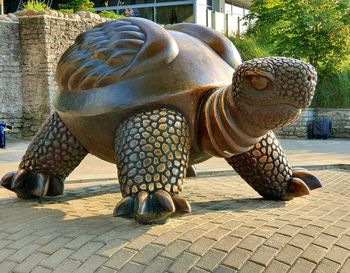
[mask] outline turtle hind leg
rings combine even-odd
[[[311,190],[321,187],[321,184],[317,177],[308,172],[307,170],[299,168],[291,168],[281,146],[272,131],[270,131],[248,152],[226,159],[227,161],[248,184],[261,195],[265,198],[277,200],[288,200],[297,197],[309,194]]]
[[[182,213],[191,212],[190,206],[186,200],[177,195],[181,192],[189,155],[189,135],[187,122],[181,113],[164,108],[141,112],[134,115],[122,123],[117,130],[116,137],[116,161],[118,169],[118,176],[123,198],[117,205],[113,214],[115,216],[130,216],[135,218],[139,222],[145,224],[162,223],[171,215],[177,212]]]
[[[198,173],[197,175],[197,170],[195,165],[189,165],[186,172],[186,177],[197,177]]]
[[[1,180],[1,185],[6,188],[16,193],[19,198],[25,199],[38,198],[46,195],[51,196],[59,195],[63,193],[63,181],[79,164],[86,155],[87,151],[69,131],[56,112],[51,115],[32,141],[22,159],[17,172],[8,172]]]

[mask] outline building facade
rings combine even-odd
[[[243,18],[249,11],[248,9],[252,0],[91,0],[95,5],[96,12],[107,10],[113,11],[126,16],[130,16],[146,18],[162,25],[185,22],[200,24],[217,30],[227,35],[237,34],[243,32],[246,26]],[[14,12],[22,7],[27,0],[3,0],[4,13]],[[70,0],[43,0],[50,8],[58,9],[60,4],[67,4]]]

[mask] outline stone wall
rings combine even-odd
[[[17,15],[4,16],[0,16],[0,98],[1,102],[0,109],[0,119],[15,125],[15,129],[9,136],[31,138],[38,130],[49,115],[53,110],[52,102],[57,90],[57,86],[55,80],[55,71],[59,58],[67,48],[71,45],[78,34],[106,20],[95,14],[83,12],[77,14],[67,15],[54,11],[44,14],[20,11]],[[18,18],[18,22],[12,22],[9,18]]]
[[[332,137],[341,138],[350,138],[350,109],[327,109],[315,108],[311,108],[304,111],[296,122],[276,132],[277,135],[283,137],[308,138],[308,128],[312,123],[313,120],[318,119],[329,119],[332,123]]]
[[[15,129],[10,136],[10,138],[21,136],[22,122],[22,107],[23,103],[21,91],[20,57],[19,28],[18,22],[10,20],[0,21],[0,121],[11,123],[15,125]]]

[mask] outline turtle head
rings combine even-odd
[[[292,122],[298,118],[302,109],[310,105],[315,90],[317,78],[316,70],[311,65],[295,59],[282,57],[265,58],[255,59],[242,63],[236,70],[233,76],[232,89],[234,100],[239,111],[245,116],[245,120],[255,128],[264,131],[282,127]]]

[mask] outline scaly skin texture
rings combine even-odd
[[[37,134],[29,146],[20,163],[18,168],[30,171],[43,172],[53,175],[59,175],[64,179],[76,168],[86,155],[88,153],[85,149],[73,135],[68,130],[56,112],[49,117],[49,118]]]
[[[1,183],[6,188],[15,192],[19,198],[27,199],[41,197],[48,195],[55,196],[63,193],[63,182],[68,175],[76,168],[86,155],[87,151],[69,131],[64,124],[56,112],[51,115],[30,144],[19,165],[19,170],[16,172],[11,172],[7,174],[2,178]]]
[[[178,193],[182,191],[183,181],[186,174],[186,170],[189,156],[189,146],[190,142],[187,122],[181,113],[164,108],[141,112],[132,116],[123,122],[119,127],[116,134],[116,161],[118,169],[119,182],[125,203],[121,202],[117,207],[115,211],[115,216],[136,213],[135,217],[139,222],[146,223],[160,222],[165,216],[161,208],[167,212],[166,215],[175,212],[175,207],[179,210],[176,197]]]
[[[288,183],[292,179],[293,173],[283,150],[273,132],[271,130],[248,152],[228,158],[226,160],[248,184],[262,196],[268,199],[282,200],[289,199],[288,192]]]
[[[173,111],[162,108],[151,111],[142,112],[124,121],[120,126],[117,132],[116,143],[116,161],[118,169],[119,182],[124,196],[136,194],[140,191],[146,191],[153,192],[159,189],[163,189],[168,192],[178,194],[182,189],[183,181],[188,160],[189,150],[189,135],[186,121],[182,115]]]

